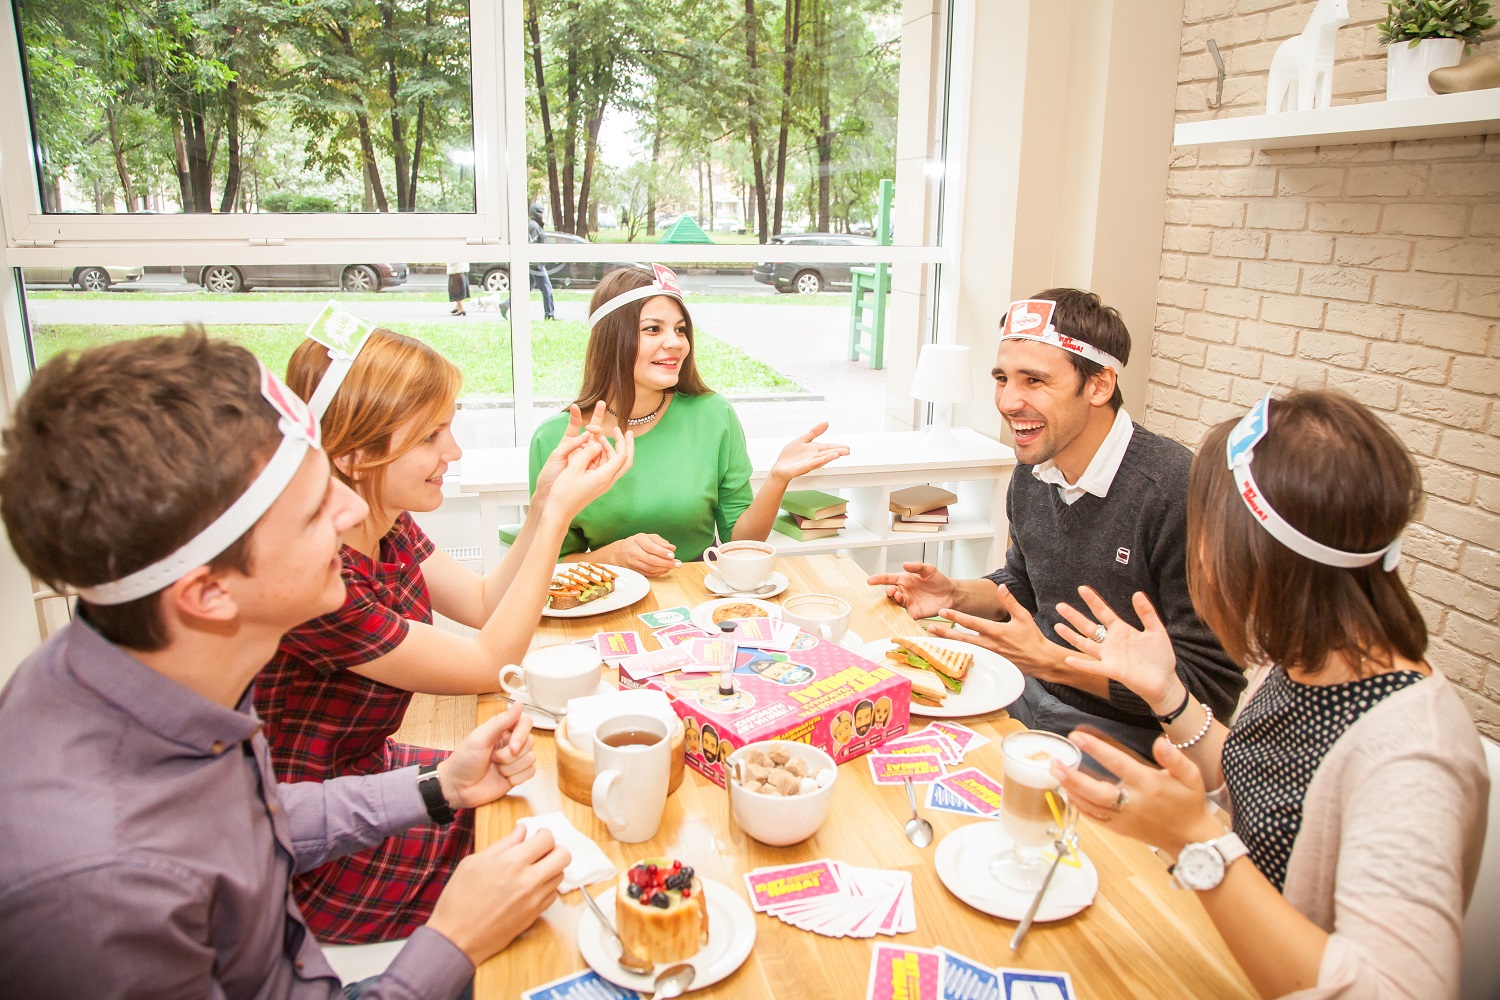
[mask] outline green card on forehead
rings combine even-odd
[[[351,359],[356,356],[364,341],[376,328],[375,324],[359,316],[336,301],[329,301],[305,332],[306,336]]]

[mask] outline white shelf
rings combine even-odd
[[[1500,88],[1485,90],[1412,99],[1336,106],[1331,108],[1256,115],[1181,123],[1175,126],[1174,146],[1247,146],[1263,149],[1303,147],[1500,133]]]
[[[845,527],[836,535],[804,541],[796,539],[777,530],[773,530],[768,540],[781,553],[792,555],[807,551],[825,551],[833,549],[857,547],[882,544],[881,537],[851,517]]]

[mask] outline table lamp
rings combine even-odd
[[[910,391],[914,398],[934,404],[933,420],[920,442],[923,448],[929,450],[956,450],[961,444],[952,432],[952,411],[954,404],[966,402],[974,398],[968,346],[927,344],[922,346]]]

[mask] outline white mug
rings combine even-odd
[[[728,587],[737,592],[748,592],[756,590],[770,581],[774,569],[776,550],[770,543],[751,540],[729,542],[706,549],[703,554],[704,561],[712,565],[719,576]]]
[[[540,647],[529,652],[523,659],[523,666],[507,665],[500,670],[499,679],[501,687],[510,694],[518,696],[523,685],[529,694],[529,703],[555,714],[565,713],[569,699],[595,694],[604,667],[595,649],[568,643]]]
[[[593,810],[615,839],[624,843],[640,843],[656,836],[664,812],[670,775],[671,741],[667,725],[660,719],[644,714],[619,715],[600,724],[594,733],[594,754],[595,778],[592,788]]]
[[[848,602],[832,595],[816,594],[804,594],[787,599],[782,606],[782,617],[807,632],[829,642],[838,643],[848,631],[852,608]]]

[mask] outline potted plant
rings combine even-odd
[[[1458,64],[1467,45],[1477,41],[1481,34],[1496,24],[1496,19],[1490,15],[1490,0],[1387,0],[1387,18],[1378,24],[1382,43],[1388,46],[1387,100],[1394,100],[1431,96],[1435,93],[1428,84],[1428,75],[1432,70]]]

